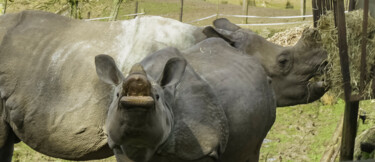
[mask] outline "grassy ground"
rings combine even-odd
[[[15,147],[13,157],[13,162],[72,162],[72,161],[55,158],[47,156],[44,155],[35,151],[25,144],[26,143],[21,142],[15,145]],[[116,161],[114,157],[110,157],[106,159],[96,160],[92,160],[89,162],[114,162]]]
[[[261,161],[319,161],[343,113],[344,107],[344,101],[340,100],[335,105],[324,105],[320,102],[316,102],[311,104],[277,109],[277,118],[273,127],[266,138],[261,150]],[[238,5],[243,0],[221,0],[217,7],[217,0],[185,0],[183,21],[188,23],[194,20],[214,14],[218,13],[227,14],[242,14],[242,8]],[[257,7],[250,7],[249,11],[249,15],[269,16],[300,15],[299,9],[300,0],[289,0],[294,7],[293,9],[285,9],[286,0],[256,0]],[[175,19],[179,19],[180,7],[180,2],[177,0],[141,0],[139,3],[139,12],[144,11],[148,15],[158,15]],[[18,162],[41,161],[51,161],[66,162],[66,160],[57,159],[45,156],[34,151],[22,142],[15,146],[14,161]],[[27,9],[33,9],[44,10],[52,12],[61,9],[64,5],[63,0],[58,4],[43,6],[52,0],[42,0],[37,2],[44,4],[35,5],[35,1],[25,0],[16,1],[9,4],[8,12],[15,12]],[[105,0],[90,1],[90,6],[83,3],[82,12],[82,17],[87,19],[87,12],[91,12],[91,18],[108,16],[110,12],[111,1]],[[251,29],[266,37],[270,37],[275,33],[297,25],[282,25],[278,26],[263,26],[251,27]],[[128,19],[133,17],[124,17],[123,15],[134,13],[135,7],[135,2],[131,1],[121,6],[119,19]],[[264,23],[281,22],[300,21],[302,20],[280,19],[249,19],[249,23]],[[368,112],[373,111],[374,103],[369,101],[361,102],[360,107]],[[372,119],[365,124],[359,124],[359,128],[358,133],[374,124]],[[199,26],[210,25],[214,17],[208,20],[191,23]],[[235,18],[230,18],[231,21],[237,23],[243,23],[243,19]],[[307,4],[307,14],[311,14],[311,4]],[[98,161],[116,161],[113,157]],[[270,8],[266,8],[262,7],[263,2]],[[371,113],[370,116],[375,116]]]
[[[335,105],[324,105],[320,102],[316,102],[309,104],[277,109],[277,116],[276,121],[268,135],[261,149],[261,161],[320,161],[321,158],[338,124],[344,113],[344,100],[339,100]],[[362,101],[360,104],[360,109],[369,113],[370,119],[363,124],[359,121],[358,130],[358,135],[366,129],[374,125],[375,122],[373,117],[375,117],[374,110],[375,102],[367,101]]]

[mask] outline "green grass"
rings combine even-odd
[[[309,104],[283,108],[277,108],[277,117],[275,123],[265,139],[271,140],[271,142],[263,144],[261,151],[261,161],[265,161],[267,159],[282,159],[288,161],[320,161],[323,154],[332,137],[337,126],[342,116],[343,116],[345,103],[341,99],[334,105],[324,105],[319,101]],[[360,108],[366,111],[370,117],[375,116],[374,109],[374,104],[370,101],[362,101],[360,104]],[[362,133],[365,129],[371,128],[374,124],[374,119],[371,119],[364,124],[359,122],[358,134]]]
[[[43,155],[44,154],[39,153],[32,149],[24,143],[22,142],[16,144],[15,147],[12,161],[15,162],[72,162],[74,161],[59,159],[60,158],[55,158]],[[109,158],[98,160],[93,160],[90,162],[112,162],[116,161],[114,157],[109,157]]]

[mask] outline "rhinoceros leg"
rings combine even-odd
[[[0,161],[3,162],[11,162],[13,154],[14,144],[15,143],[16,143],[18,138],[15,135],[12,130],[11,130],[9,126],[6,126],[10,129],[6,130],[8,131],[8,135],[5,140],[5,142],[0,148]]]
[[[134,161],[129,159],[125,153],[124,153],[120,147],[114,147],[113,149],[117,162],[134,162]]]
[[[14,133],[11,128],[5,121],[3,117],[4,109],[3,101],[0,98],[0,161],[3,162],[11,162],[13,153],[14,145],[14,143],[19,142],[18,138]]]

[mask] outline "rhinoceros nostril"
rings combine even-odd
[[[129,75],[125,80],[123,84],[123,88],[122,95],[127,96],[150,96],[151,94],[151,83],[148,81],[146,72],[144,70],[141,64],[135,64],[130,71]]]

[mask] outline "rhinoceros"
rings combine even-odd
[[[14,143],[21,140],[34,149],[46,155],[65,159],[80,160],[98,159],[113,155],[112,151],[107,145],[107,131],[104,127],[108,112],[108,107],[114,98],[110,90],[115,88],[110,85],[103,84],[96,75],[94,61],[95,56],[99,54],[107,54],[113,58],[117,64],[117,68],[126,76],[134,63],[139,62],[151,53],[170,46],[175,48],[182,53],[190,66],[212,86],[214,78],[209,79],[211,72],[200,64],[210,64],[210,62],[189,61],[189,50],[197,51],[190,47],[212,35],[219,36],[235,47],[226,49],[234,50],[236,54],[243,53],[252,57],[256,65],[261,64],[267,75],[272,78],[272,86],[276,93],[277,106],[281,106],[312,102],[324,93],[320,84],[309,86],[309,78],[316,73],[324,54],[312,55],[313,51],[322,51],[320,47],[303,39],[298,48],[284,48],[270,43],[253,33],[244,29],[231,30],[215,25],[217,29],[209,28],[205,29],[182,23],[174,20],[153,16],[139,17],[133,20],[114,22],[89,22],[70,19],[49,13],[33,11],[25,11],[17,14],[8,14],[0,17],[0,73],[0,157],[1,161],[11,160]],[[220,34],[221,30],[230,33],[236,33],[240,31],[252,39],[243,40],[249,49],[254,48],[267,50],[242,50],[235,45],[235,41]],[[302,87],[298,93],[281,93],[285,91],[294,92],[295,87]],[[198,49],[208,55],[213,50],[205,51],[205,46]],[[227,148],[233,147],[231,142],[227,142]],[[289,88],[281,91],[278,87]],[[238,92],[248,91],[241,88]],[[268,124],[261,124],[264,128]],[[283,50],[290,51],[291,55]],[[253,86],[250,81],[248,86]]]
[[[109,110],[106,122],[106,126],[108,133],[109,146],[113,149],[118,161],[133,161],[142,162],[147,161],[160,162],[171,161],[175,162],[182,161],[206,162],[221,161],[257,161],[259,157],[259,151],[262,142],[275,120],[276,104],[270,80],[259,62],[252,56],[245,55],[231,46],[222,39],[218,38],[207,39],[188,49],[181,51],[174,48],[163,49],[146,57],[141,63],[134,66],[126,78],[116,66],[115,60],[105,54],[97,56],[96,61],[98,76],[105,82],[116,87],[113,93],[114,98]]]
[[[309,103],[318,99],[328,90],[328,86],[324,85],[324,81],[316,81],[312,79],[315,76],[321,74],[326,64],[327,53],[323,48],[319,40],[320,36],[318,31],[314,29],[305,29],[300,40],[293,47],[283,47],[268,41],[252,31],[248,29],[243,29],[223,18],[214,21],[214,27],[206,27],[203,32],[209,37],[218,37],[222,38],[237,49],[248,55],[256,57],[263,66],[266,71],[268,76],[272,78],[272,85],[275,92],[278,107]]]
[[[103,128],[108,110],[108,105],[112,100],[108,90],[111,86],[103,85],[96,75],[94,60],[95,56],[102,53],[108,54],[115,58],[121,71],[128,71],[134,62],[138,62],[151,52],[170,46],[182,49],[189,47],[205,37],[197,27],[181,23],[175,20],[154,16],[139,17],[129,21],[107,22],[94,22],[75,20],[54,14],[37,11],[26,11],[14,14],[8,14],[0,17],[0,92],[1,96],[0,111],[0,159],[10,159],[13,148],[13,144],[18,138],[35,150],[46,155],[64,159],[79,160],[99,159],[114,155],[107,145],[107,137]]]

